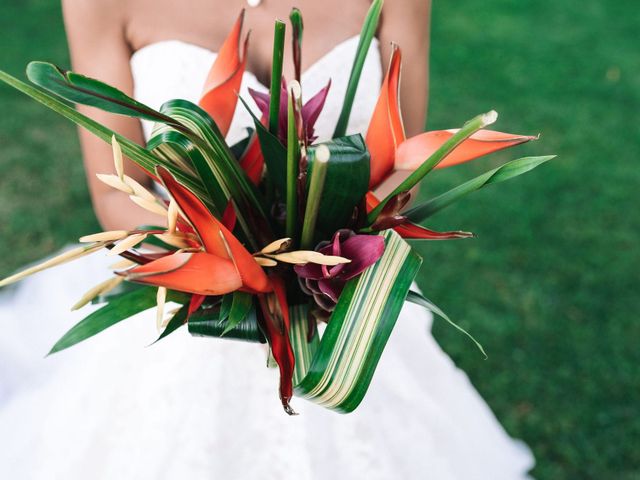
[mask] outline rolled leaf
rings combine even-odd
[[[199,336],[221,338],[226,328],[227,324],[225,320],[220,318],[219,309],[209,309],[199,310],[191,315],[187,324],[189,333],[194,336]],[[224,333],[224,339],[231,339],[255,343],[265,343],[266,339],[260,329],[257,318],[255,308],[252,308],[243,320],[233,328]]]
[[[347,225],[352,216],[355,207],[360,204],[368,189],[369,167],[370,155],[360,134],[340,138],[321,144],[329,148],[330,154],[324,186],[319,206],[316,227],[316,240],[326,239],[331,237],[335,231]],[[309,165],[309,174],[313,171],[315,160],[315,151],[319,145],[314,145],[309,151],[308,159]],[[307,175],[309,181],[312,175]]]
[[[296,374],[296,378],[301,379],[295,386],[296,394],[331,409],[344,413],[352,412],[362,400],[370,383],[379,359],[394,326],[413,280],[420,266],[422,260],[398,234],[390,230],[383,232],[386,244],[384,254],[376,263],[346,285],[319,344],[310,343],[300,331],[304,331],[307,317],[300,308],[291,309],[292,339],[296,360],[304,359]]]

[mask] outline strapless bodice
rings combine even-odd
[[[130,60],[134,83],[134,98],[157,110],[167,100],[179,98],[198,103],[207,74],[216,57],[216,53],[196,45],[175,40],[169,40],[151,44],[135,52]],[[332,84],[323,111],[317,121],[315,130],[320,140],[330,139],[340,111],[359,38],[355,36],[340,43],[317,61],[302,74],[303,100],[307,99],[324,87],[331,78]],[[378,41],[374,38],[363,69],[360,85],[357,91],[347,133],[365,132],[377,99],[382,79],[382,69]],[[240,103],[236,110],[227,139],[232,145],[246,136],[246,128],[252,126],[251,117]],[[255,75],[247,71],[243,77],[240,93],[258,116],[260,112],[248,93],[248,88],[267,93],[268,88],[259,82]],[[145,137],[149,136],[151,129],[150,122],[143,122]]]

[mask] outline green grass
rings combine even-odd
[[[430,227],[470,229],[479,235],[475,240],[422,244],[419,248],[425,259],[420,284],[427,294],[482,342],[490,355],[486,362],[467,339],[437,320],[433,331],[443,347],[468,374],[511,434],[524,439],[534,450],[538,463],[533,475],[541,479],[628,479],[640,477],[640,419],[637,397],[640,387],[640,362],[637,284],[640,254],[635,244],[640,229],[639,184],[640,65],[636,40],[640,11],[634,1],[462,0],[455,2],[435,2],[433,24],[430,129],[456,127],[473,115],[494,108],[502,114],[495,128],[518,133],[542,133],[541,141],[433,175],[422,191],[426,198],[504,161],[524,155],[559,154],[557,159],[522,178],[484,190],[433,218]],[[1,87],[0,146],[0,276],[98,227],[91,210],[73,127],[38,105]],[[13,0],[0,5],[0,25],[4,39],[0,68],[19,75],[30,58],[69,64],[57,3],[43,0],[24,2]]]

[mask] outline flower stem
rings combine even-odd
[[[324,186],[330,153],[328,147],[321,145],[315,150],[315,160],[311,166],[311,175],[310,179],[301,239],[301,249],[310,249],[312,246],[315,232],[315,228],[322,194]]]
[[[269,131],[274,135],[278,135],[280,99],[282,73],[286,24],[278,19],[275,24],[274,35],[272,70],[270,89],[269,119]]]
[[[300,152],[294,106],[301,94],[299,83],[296,81],[291,82],[291,91],[288,99],[287,162],[286,203],[286,235],[296,243],[297,199],[297,188],[298,166]]]
[[[408,191],[418,183],[461,143],[479,130],[495,122],[498,115],[494,110],[477,116],[465,123],[462,128],[451,137],[444,143],[410,175],[382,200],[380,204],[369,213],[367,217],[367,224],[370,225],[374,222],[388,201],[393,197],[399,193]]]
[[[341,112],[332,138],[341,137],[345,135],[355,96],[365,61],[372,41],[377,29],[383,4],[383,0],[374,0],[370,7],[364,22],[360,35],[355,58],[352,67],[345,95]]]

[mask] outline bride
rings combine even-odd
[[[109,261],[99,254],[33,277],[0,298],[0,321],[4,330],[0,343],[0,477],[16,479],[64,478],[132,479],[279,478],[313,479],[344,478],[523,479],[534,462],[526,446],[509,438],[466,377],[439,348],[429,333],[432,317],[418,306],[405,305],[364,402],[353,414],[339,415],[294,397],[297,418],[283,414],[277,395],[277,372],[265,368],[264,352],[252,344],[192,338],[183,328],[153,347],[143,348],[154,338],[155,320],[143,313],[68,351],[43,360],[42,355],[64,330],[87,313],[66,310],[90,286],[107,277]],[[197,101],[216,52],[241,8],[249,6],[245,21],[252,30],[251,51],[240,94],[257,110],[246,89],[267,92],[273,19],[286,18],[293,2],[285,0],[191,0],[179,3],[168,0],[63,0],[63,7],[74,70],[114,85],[155,109],[171,97]],[[421,131],[426,107],[429,0],[394,0],[385,6],[381,28],[369,52],[348,130],[363,133],[373,110],[380,85],[391,41],[398,42],[411,65],[403,77],[403,114],[409,135]],[[315,129],[321,138],[329,138],[338,114],[358,40],[357,33],[370,2],[364,0],[297,1],[305,15],[302,91],[314,94],[332,77],[331,91]],[[79,133],[95,212],[105,229],[125,229],[158,221],[131,204],[129,199],[97,182],[94,175],[112,170],[111,147],[84,131]],[[93,118],[141,144],[150,132],[150,125],[142,125],[131,119],[85,109]],[[237,109],[228,138],[231,144],[242,138],[252,121],[246,111]],[[141,182],[148,181],[136,168],[126,172]]]

